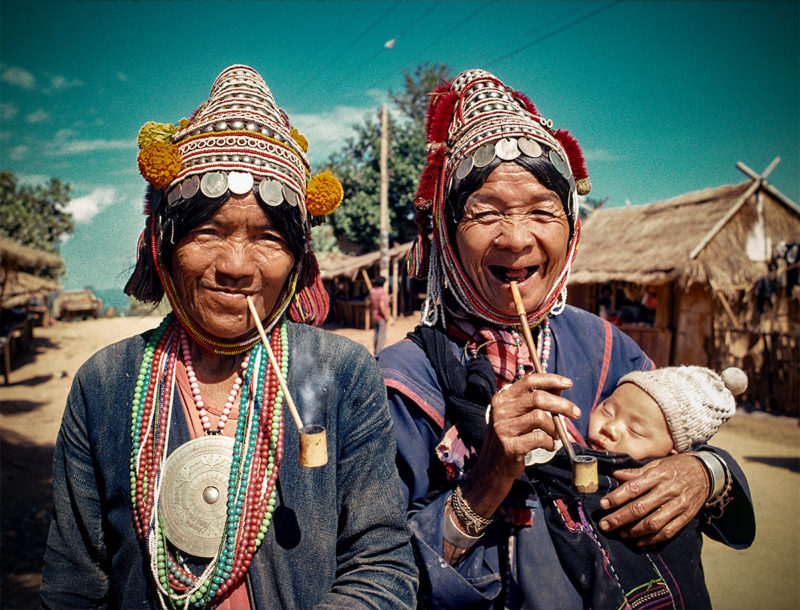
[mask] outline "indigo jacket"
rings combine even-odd
[[[405,506],[394,462],[395,445],[384,385],[378,367],[369,352],[348,339],[309,326],[288,323],[288,337],[291,348],[287,382],[303,422],[326,426],[329,462],[321,468],[305,468],[298,465],[298,433],[293,419],[285,413],[284,452],[277,487],[277,506],[268,533],[254,557],[248,575],[251,597],[256,608],[414,608],[418,577],[405,520]],[[43,606],[57,608],[105,607],[158,608],[145,553],[134,531],[130,493],[131,407],[136,379],[149,332],[106,347],[86,362],[76,375],[67,403],[55,450],[53,479],[55,512],[47,543],[41,591]],[[190,438],[180,407],[174,410],[169,451]]]
[[[561,563],[546,522],[540,497],[527,479],[516,481],[502,510],[505,518],[497,518],[460,562],[452,566],[443,559],[443,514],[451,490],[436,487],[443,464],[437,454],[445,422],[445,402],[437,375],[421,348],[408,339],[384,349],[378,357],[389,392],[389,405],[395,425],[398,455],[397,462],[408,506],[409,523],[420,569],[420,599],[426,608],[513,608],[558,609],[584,608],[585,589],[570,578]],[[654,368],[652,362],[631,339],[607,322],[587,312],[568,306],[559,316],[551,317],[552,341],[548,370],[571,378],[573,386],[561,394],[581,408],[581,418],[572,422],[581,436],[586,436],[590,411],[613,392],[619,379],[630,371]],[[755,533],[755,520],[748,492],[736,495],[721,517],[704,527],[704,533],[729,545],[743,547],[751,543]],[[742,471],[722,452],[736,479],[736,489],[747,489]],[[452,352],[464,362],[464,346],[451,340]]]

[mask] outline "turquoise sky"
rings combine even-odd
[[[132,267],[136,241],[143,225],[142,200],[145,183],[136,170],[137,130],[147,120],[175,123],[205,101],[215,76],[230,63],[250,64],[263,75],[280,105],[309,140],[311,161],[318,164],[343,143],[351,128],[385,101],[387,89],[400,90],[404,71],[423,63],[445,62],[455,73],[472,67],[486,68],[531,98],[545,117],[570,130],[583,145],[596,199],[609,197],[609,205],[639,204],[746,179],[734,166],[738,160],[760,172],[778,155],[782,160],[768,180],[792,200],[800,201],[800,2],[458,2],[454,1],[336,2],[153,1],[123,2],[0,0],[0,167],[33,184],[55,177],[72,184],[77,231],[61,246],[68,270],[64,286],[122,287]]]

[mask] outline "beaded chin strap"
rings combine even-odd
[[[170,313],[152,334],[146,347],[137,380],[132,409],[131,498],[136,535],[145,543],[153,577],[158,589],[160,606],[202,608],[218,604],[243,578],[270,525],[275,505],[275,487],[283,454],[283,393],[259,343],[253,348],[242,376],[240,405],[226,497],[226,515],[218,550],[199,577],[185,567],[185,559],[167,540],[160,513],[162,479],[173,409],[176,364],[180,355],[183,330]],[[270,343],[285,375],[288,371],[288,343],[286,321],[282,318],[280,326],[273,330]]]

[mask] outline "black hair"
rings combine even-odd
[[[378,286],[379,287],[384,285],[385,281],[385,277],[378,275],[373,282],[372,282],[374,286]]]
[[[164,193],[148,186],[147,201],[152,212],[142,236],[135,268],[124,289],[125,293],[141,301],[156,304],[164,297],[164,291],[157,273],[150,245],[151,234],[155,231],[162,261],[165,267],[169,268],[174,251],[178,243],[194,228],[211,219],[232,195],[228,190],[217,198],[209,198],[199,191],[192,197],[187,199],[179,198],[171,205],[167,203]],[[291,206],[285,201],[277,206],[271,206],[262,201],[255,187],[253,192],[261,208],[271,223],[283,236],[295,260],[295,268],[299,268],[306,254],[310,249],[310,227],[301,215],[300,206]]]
[[[473,167],[472,171],[448,192],[445,201],[445,217],[450,235],[451,243],[454,243],[454,233],[459,222],[463,219],[465,207],[469,197],[483,185],[494,170],[504,161],[496,156],[489,164],[481,168]],[[566,179],[547,158],[544,154],[538,157],[532,157],[522,154],[512,161],[525,169],[538,179],[541,184],[558,195],[566,212],[568,212],[569,206],[570,184]],[[573,230],[573,222],[570,218],[570,235]]]

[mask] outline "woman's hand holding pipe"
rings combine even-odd
[[[639,547],[670,540],[697,514],[704,504],[709,492],[708,474],[697,459],[688,454],[678,454],[651,462],[641,468],[619,470],[614,473],[615,477],[625,483],[601,499],[601,507],[616,510],[603,518],[599,525],[602,531],[618,530],[621,537],[632,539]]]
[[[526,376],[503,389],[494,396],[491,402],[491,415],[481,451],[476,462],[462,488],[466,500],[475,511],[485,516],[491,516],[505,498],[514,480],[522,474],[525,468],[524,459],[528,452],[537,448],[554,449],[554,441],[558,436],[551,414],[562,414],[571,418],[580,417],[580,410],[573,403],[557,394],[572,386],[571,379],[555,374],[539,374]]]

